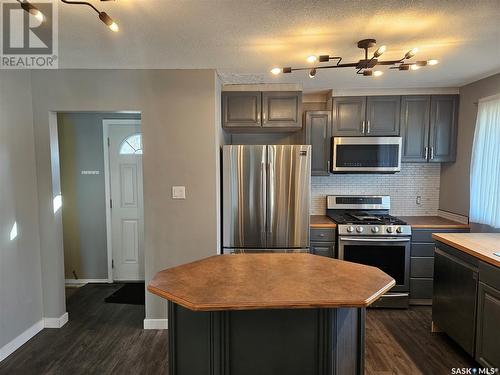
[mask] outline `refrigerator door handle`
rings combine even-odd
[[[274,178],[274,149],[272,146],[268,146],[268,151],[267,155],[268,159],[267,170],[267,196],[266,194],[267,200],[266,202],[267,206],[267,218],[266,227],[268,235],[266,245],[268,246],[271,239],[271,234],[273,231],[272,225],[274,216],[275,204]]]
[[[261,230],[261,243],[266,244],[267,228],[267,216],[266,212],[267,190],[267,183],[266,178],[267,170],[266,172],[267,165],[263,160],[261,163],[261,175],[262,187],[260,200],[261,210],[261,221],[262,225]]]

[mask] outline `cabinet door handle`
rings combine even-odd
[[[434,158],[434,147],[430,147],[430,159],[433,160]]]
[[[370,122],[368,119],[367,124],[367,134],[371,133],[370,132]]]
[[[365,122],[363,119],[362,124],[362,132],[364,135],[365,131]]]
[[[428,158],[428,154],[429,148],[427,147],[424,148],[425,156],[426,161]]]
[[[327,171],[329,174],[330,170],[330,162],[328,159],[327,164]]]

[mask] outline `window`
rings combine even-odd
[[[478,104],[478,112],[474,137],[471,165],[470,196],[470,220],[475,223],[486,224],[500,229],[500,94],[495,96],[480,100]]]
[[[119,153],[122,155],[131,155],[135,154],[137,155],[141,155],[143,154],[142,147],[142,135],[139,133],[128,137],[121,144]]]

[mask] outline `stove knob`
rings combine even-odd
[[[379,227],[375,227],[377,226],[373,227],[372,226],[371,231],[374,233],[378,233],[379,231]]]
[[[362,226],[358,226],[357,228],[356,226],[356,230],[358,233],[362,233],[364,230],[364,228]]]
[[[403,228],[401,227],[397,227],[396,230],[397,233],[403,233]]]
[[[354,231],[354,230],[353,226],[348,226],[347,228],[347,232],[349,232],[350,233]]]
[[[389,233],[393,233],[393,227],[389,227],[391,226],[387,227],[386,231]]]

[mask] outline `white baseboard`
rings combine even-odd
[[[113,282],[106,279],[65,279],[65,283],[68,284],[78,284],[97,283],[108,283]]]
[[[163,330],[168,329],[168,319],[144,319],[144,329],[152,329]]]
[[[60,328],[64,326],[68,321],[69,320],[69,316],[67,312],[60,317],[58,318],[43,318],[44,326],[44,328]]]
[[[42,330],[44,327],[44,321],[40,320],[25,331],[16,337],[4,346],[0,348],[0,362],[2,361],[14,352],[20,347]]]

